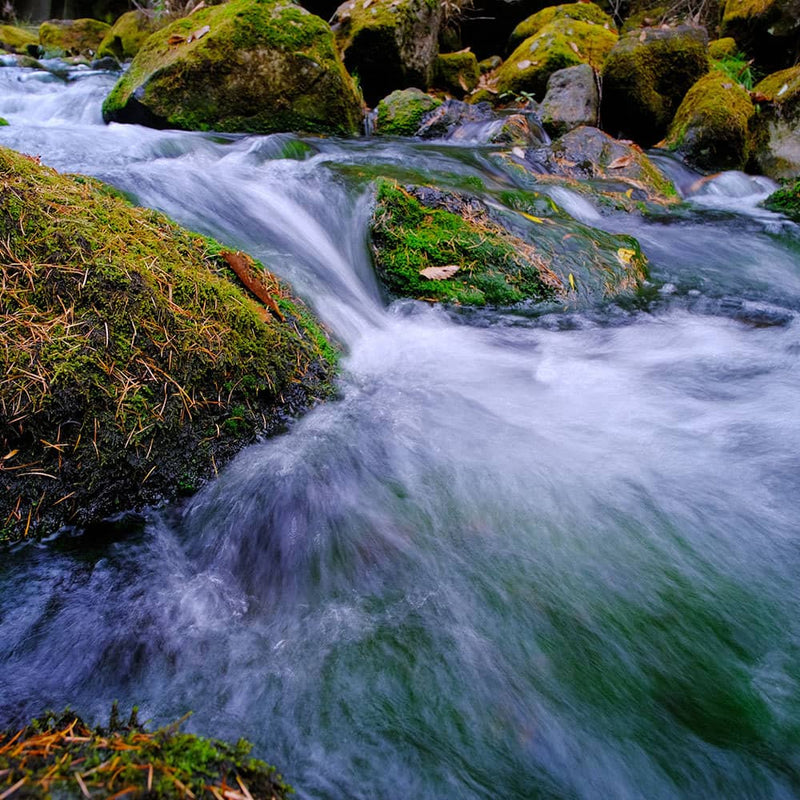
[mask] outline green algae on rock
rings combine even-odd
[[[617,41],[616,32],[601,25],[590,22],[557,17],[545,25],[535,34],[520,44],[497,71],[497,89],[500,94],[518,95],[531,92],[539,101],[544,97],[550,76],[558,70],[585,63],[598,70]]]
[[[735,57],[740,50],[735,40],[731,37],[723,37],[709,42],[708,51],[710,58],[717,60],[728,58]]]
[[[109,24],[93,19],[86,18],[71,20],[51,20],[43,22],[39,28],[39,43],[46,57],[57,57],[75,55],[94,55],[107,32],[110,28]]]
[[[513,51],[528,38],[537,34],[548,24],[558,19],[569,19],[599,25],[616,33],[616,30],[613,19],[598,6],[590,2],[581,2],[554,6],[550,6],[542,9],[519,23],[513,31],[509,39],[508,50]]]
[[[39,42],[39,36],[24,29],[16,26],[8,25],[0,25],[0,48],[13,53],[26,53],[29,46],[37,46]]]
[[[119,796],[156,798],[163,800],[191,797],[218,800],[222,795],[266,800],[284,800],[292,791],[275,768],[249,755],[253,746],[244,740],[232,744],[179,731],[179,723],[149,732],[137,723],[135,707],[127,724],[120,724],[115,703],[108,728],[90,727],[72,712],[48,713],[34,720],[22,730],[0,732],[0,794],[7,797],[77,800],[92,796],[105,797]]]
[[[782,213],[796,221],[800,221],[800,178],[792,182],[785,185],[770,195],[763,203],[765,208]]]
[[[140,10],[134,10],[121,15],[106,33],[97,50],[97,57],[102,58],[110,56],[120,62],[131,59],[136,55],[143,44],[152,33],[164,26],[153,14],[147,14]]]
[[[615,136],[632,139],[643,146],[651,146],[664,137],[670,122],[687,91],[710,68],[707,52],[707,36],[704,29],[686,25],[673,28],[644,29],[623,35],[608,56],[602,69],[603,91],[601,110],[605,129]]]
[[[413,136],[419,127],[425,114],[441,105],[442,101],[413,87],[405,90],[397,90],[381,100],[377,107],[377,119],[376,132],[384,135]]]
[[[258,433],[279,429],[290,415],[329,395],[334,368],[325,335],[287,287],[245,256],[225,251],[218,243],[181,229],[158,212],[132,207],[113,190],[90,178],[63,176],[25,156],[0,148],[0,265],[4,289],[0,299],[0,495],[0,530],[6,540],[50,532],[65,524],[83,526],[113,514],[176,496],[182,490],[197,486]],[[267,309],[236,281],[230,268],[249,269]]]
[[[227,4],[205,8],[150,35],[102,106],[105,121],[141,123],[152,127],[262,133],[294,131],[308,133],[353,134],[358,131],[362,115],[360,97],[336,50],[329,25],[289,0],[231,0]]]
[[[758,99],[759,112],[751,118],[752,147],[751,168],[775,179],[792,179],[800,175],[800,66],[772,73],[754,87],[753,96]]]
[[[474,54],[466,49],[455,53],[440,54],[435,61],[434,74],[434,84],[439,88],[457,97],[462,97],[476,88],[480,77],[480,71],[477,60]]]
[[[379,180],[371,225],[372,245],[377,273],[391,293],[400,296],[455,304],[509,306],[524,302],[564,301],[600,298],[636,288],[646,275],[646,262],[635,239],[592,230],[569,219],[549,199],[529,193],[512,192],[495,208],[473,196],[421,186],[404,186],[387,179]],[[531,223],[536,235],[530,234]]]
[[[690,164],[705,170],[743,170],[748,161],[750,140],[749,123],[755,109],[747,91],[720,71],[712,70],[695,84],[685,96],[670,126],[666,141],[667,147],[680,153]]]

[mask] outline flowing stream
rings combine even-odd
[[[209,735],[252,740],[258,756],[278,765],[303,799],[474,798],[796,798],[800,789],[800,228],[756,206],[773,184],[730,172],[704,184],[685,208],[651,218],[604,212],[571,190],[555,189],[554,197],[569,213],[594,226],[635,235],[652,262],[653,297],[647,304],[545,314],[455,312],[410,301],[387,302],[373,275],[368,248],[369,175],[433,176],[444,186],[481,178],[487,191],[513,185],[486,147],[391,140],[347,141],[169,132],[101,123],[100,104],[115,80],[104,73],[77,72],[69,82],[9,67],[0,70],[0,143],[34,155],[60,170],[93,174],[186,225],[253,254],[295,285],[345,346],[339,400],[318,407],[277,438],[250,447],[185,505],[150,512],[144,527],[109,538],[65,537],[4,553],[0,568],[0,724],[16,724],[46,709],[70,705],[91,722],[104,722],[114,698],[160,725],[193,710],[187,729]],[[664,155],[657,160],[686,191],[698,178]]]

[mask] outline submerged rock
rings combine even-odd
[[[751,118],[752,148],[751,166],[756,170],[775,179],[794,178],[800,174],[800,67],[794,67],[771,74],[754,87],[753,95],[757,100],[760,111]]]
[[[106,33],[97,50],[97,58],[112,57],[121,62],[133,58],[150,35],[164,26],[153,13],[148,14],[141,10],[134,10],[120,16]]]
[[[381,100],[377,107],[377,118],[376,133],[386,135],[411,136],[415,135],[425,114],[441,105],[442,101],[415,88],[409,88],[402,90],[397,90]]]
[[[394,90],[415,86],[424,89],[430,88],[433,79],[435,58],[438,54],[438,37],[444,14],[443,4],[426,0],[350,0],[339,7],[331,21],[338,45],[348,70],[358,76],[366,102],[371,105]]]
[[[41,23],[39,30],[39,43],[46,58],[68,56],[91,56],[95,54],[110,26],[106,23],[93,19],[86,18],[73,20],[51,20]]]
[[[667,146],[681,154],[691,165],[707,170],[743,170],[748,161],[750,136],[748,127],[755,110],[748,92],[729,77],[717,70],[713,70],[692,87],[684,98],[670,126],[666,142]]]
[[[547,131],[552,135],[558,136],[580,126],[594,126],[598,123],[600,97],[598,87],[598,78],[593,68],[586,63],[558,71],[552,74],[547,85],[547,92],[542,102],[540,110],[542,121]]]
[[[568,218],[548,197],[524,192],[505,192],[500,199],[505,205],[496,208],[475,197],[422,186],[403,186],[391,180],[380,180],[371,225],[372,246],[377,273],[392,295],[455,304],[508,306],[523,302],[572,301],[595,301],[637,288],[646,275],[646,261],[635,239],[590,229]]]
[[[3,539],[46,533],[66,524],[81,525],[192,490],[259,432],[276,429],[286,417],[329,393],[335,354],[311,316],[282,283],[244,255],[227,252],[215,242],[183,230],[155,211],[133,208],[113,190],[90,178],[63,176],[27,157],[0,147],[0,226],[3,324],[0,330],[0,450],[0,515]]]
[[[707,35],[705,29],[685,25],[672,28],[650,28],[631,32],[622,36],[607,58],[602,70],[603,92],[601,108],[604,128],[615,136],[633,139],[643,146],[651,146],[663,138],[670,122],[687,91],[710,69],[707,51]]]
[[[311,133],[353,134],[358,131],[362,114],[359,96],[336,51],[330,27],[319,18],[286,0],[231,0],[227,4],[205,8],[151,35],[136,55],[127,73],[120,80],[102,106],[105,121],[140,123],[151,127],[262,133],[293,131]]]

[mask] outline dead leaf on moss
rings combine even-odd
[[[460,267],[457,265],[447,265],[449,266],[435,267],[429,267],[420,271],[420,275],[431,280],[444,280],[450,278],[459,271]]]
[[[632,163],[634,159],[632,155],[628,155],[626,156],[622,156],[615,159],[608,165],[608,169],[620,169],[628,166]]]
[[[169,46],[176,46],[185,42],[186,38],[179,34],[173,34],[169,36],[168,41]]]
[[[211,31],[210,27],[211,26],[207,25],[191,33],[187,39],[187,43],[198,40],[202,38]]]

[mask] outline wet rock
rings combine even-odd
[[[512,114],[503,118],[500,126],[488,136],[488,143],[507,145],[513,147],[530,148],[543,146],[548,140],[547,135],[544,130],[538,115],[533,112]]]
[[[266,133],[289,131],[316,133],[353,134],[359,129],[362,114],[359,96],[337,53],[329,25],[296,5],[274,0],[232,0],[226,4],[205,8],[151,35],[135,57],[127,73],[120,79],[103,105],[104,120],[185,129]]]
[[[119,17],[105,35],[97,50],[98,58],[111,57],[120,62],[132,59],[137,53],[148,37],[154,32],[164,26],[163,22],[159,21],[154,14],[147,14],[140,10],[134,10],[126,13]]]
[[[663,138],[670,122],[687,91],[710,69],[707,51],[707,35],[704,28],[684,25],[673,28],[651,28],[631,32],[622,36],[609,54],[602,69],[603,92],[601,110],[604,128],[615,136],[633,139],[643,146],[651,146]]]
[[[800,173],[800,67],[794,67],[771,74],[755,86],[753,93],[760,110],[751,120],[752,145],[751,168],[775,179],[794,178]]]
[[[547,92],[540,108],[541,118],[546,130],[552,135],[558,136],[580,126],[593,126],[597,124],[599,113],[599,101],[598,80],[595,72],[587,63],[557,71],[551,75],[547,85]]]
[[[411,136],[415,135],[426,113],[440,106],[442,101],[415,88],[397,90],[381,100],[377,107],[377,120],[376,133],[386,135]]]
[[[96,52],[105,35],[111,27],[107,24],[94,19],[87,18],[71,20],[50,20],[42,23],[39,28],[39,42],[46,58],[69,56],[93,56]]]
[[[119,62],[114,57],[108,56],[107,56],[93,60],[90,64],[90,68],[94,70],[111,71],[119,71],[121,68]]]
[[[800,53],[800,0],[725,0],[720,28],[721,36],[734,38],[738,46],[767,70],[776,70],[794,65]]]
[[[449,99],[433,110],[425,114],[415,135],[428,139],[447,138],[453,135],[456,130],[467,124],[488,122],[496,118],[491,106],[487,103],[470,104],[453,99]]]
[[[441,89],[457,97],[462,97],[476,88],[480,77],[480,72],[475,55],[468,51],[461,51],[456,53],[440,54],[435,61],[434,76],[434,82],[437,88]]]
[[[700,79],[685,96],[669,128],[666,145],[679,153],[693,166],[710,171],[743,169],[748,162],[750,138],[748,126],[755,110],[748,92],[726,75],[713,69],[709,74]]]
[[[415,86],[426,90],[432,84],[435,60],[438,53],[438,38],[444,15],[443,5],[424,0],[350,0],[338,8],[331,22],[338,47],[350,72],[358,75],[365,100],[370,106],[393,90]]]

